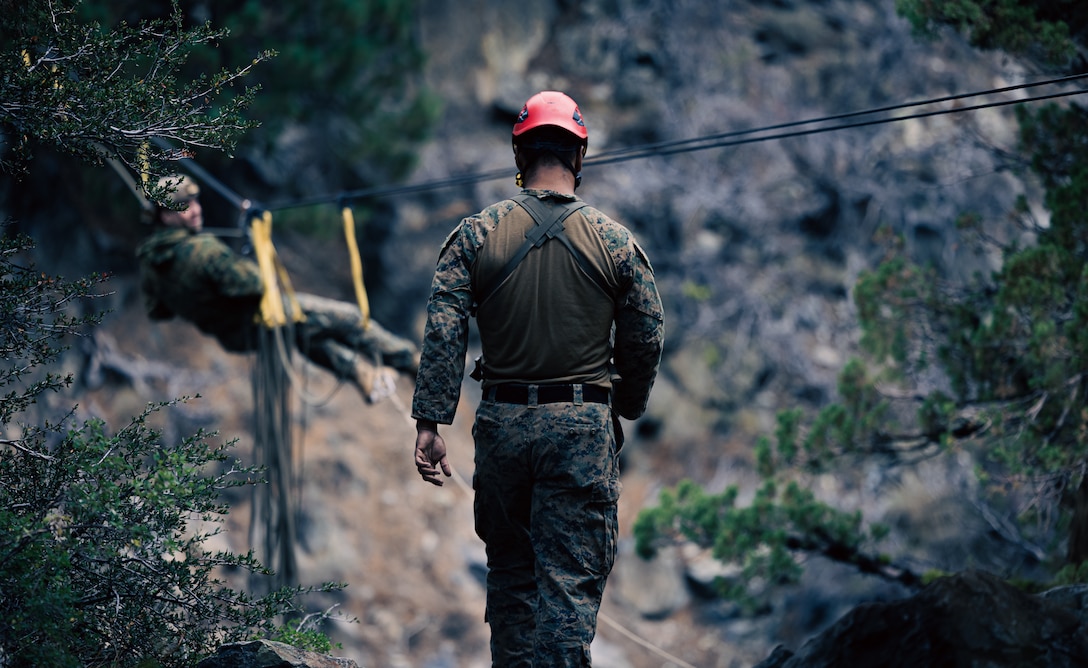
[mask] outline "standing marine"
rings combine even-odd
[[[590,650],[605,585],[616,555],[620,433],[615,414],[633,420],[644,412],[660,361],[663,342],[663,310],[650,263],[630,231],[576,196],[589,135],[577,103],[562,92],[546,91],[529,98],[513,126],[512,144],[521,192],[461,221],[442,246],[433,280],[412,410],[416,422],[415,463],[423,479],[439,486],[451,472],[446,445],[436,425],[452,423],[459,399],[468,343],[469,317],[476,317],[483,352],[473,376],[482,382],[482,399],[474,416],[474,509],[476,532],[485,543],[488,569],[485,621],[490,625],[493,667],[591,666]]]

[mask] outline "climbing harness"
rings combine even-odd
[[[586,206],[585,202],[571,201],[554,204],[547,204],[531,194],[522,193],[511,198],[533,218],[535,225],[526,234],[526,240],[518,250],[496,274],[488,279],[476,293],[476,298],[471,308],[471,314],[475,316],[479,308],[502,287],[533,248],[538,248],[551,239],[556,239],[571,253],[582,272],[599,288],[606,294],[611,294],[611,289],[605,280],[580,250],[575,247],[564,232],[563,222],[571,215]]]

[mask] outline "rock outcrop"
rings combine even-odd
[[[233,643],[222,646],[216,654],[200,662],[195,668],[360,668],[356,661],[346,658],[329,656],[299,649],[283,643],[265,640],[258,640],[253,642]]]
[[[1088,666],[1088,610],[1085,606],[1087,586],[1069,587],[1034,597],[985,572],[970,571],[935,581],[913,597],[901,601],[860,605],[794,653],[780,647],[755,668],[795,668],[940,666],[950,668],[990,668],[1007,667],[1072,668]]]

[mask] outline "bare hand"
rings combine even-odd
[[[418,471],[424,480],[438,486],[442,486],[444,482],[439,476],[439,468],[446,477],[453,475],[447,459],[447,449],[443,438],[438,434],[436,424],[417,423],[417,435],[415,445],[415,463]]]

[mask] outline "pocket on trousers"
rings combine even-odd
[[[601,575],[607,575],[614,565],[617,554],[618,540],[618,508],[617,503],[622,487],[618,479],[611,479],[596,487],[591,501],[591,505],[599,515],[602,527],[602,534],[600,538]]]

